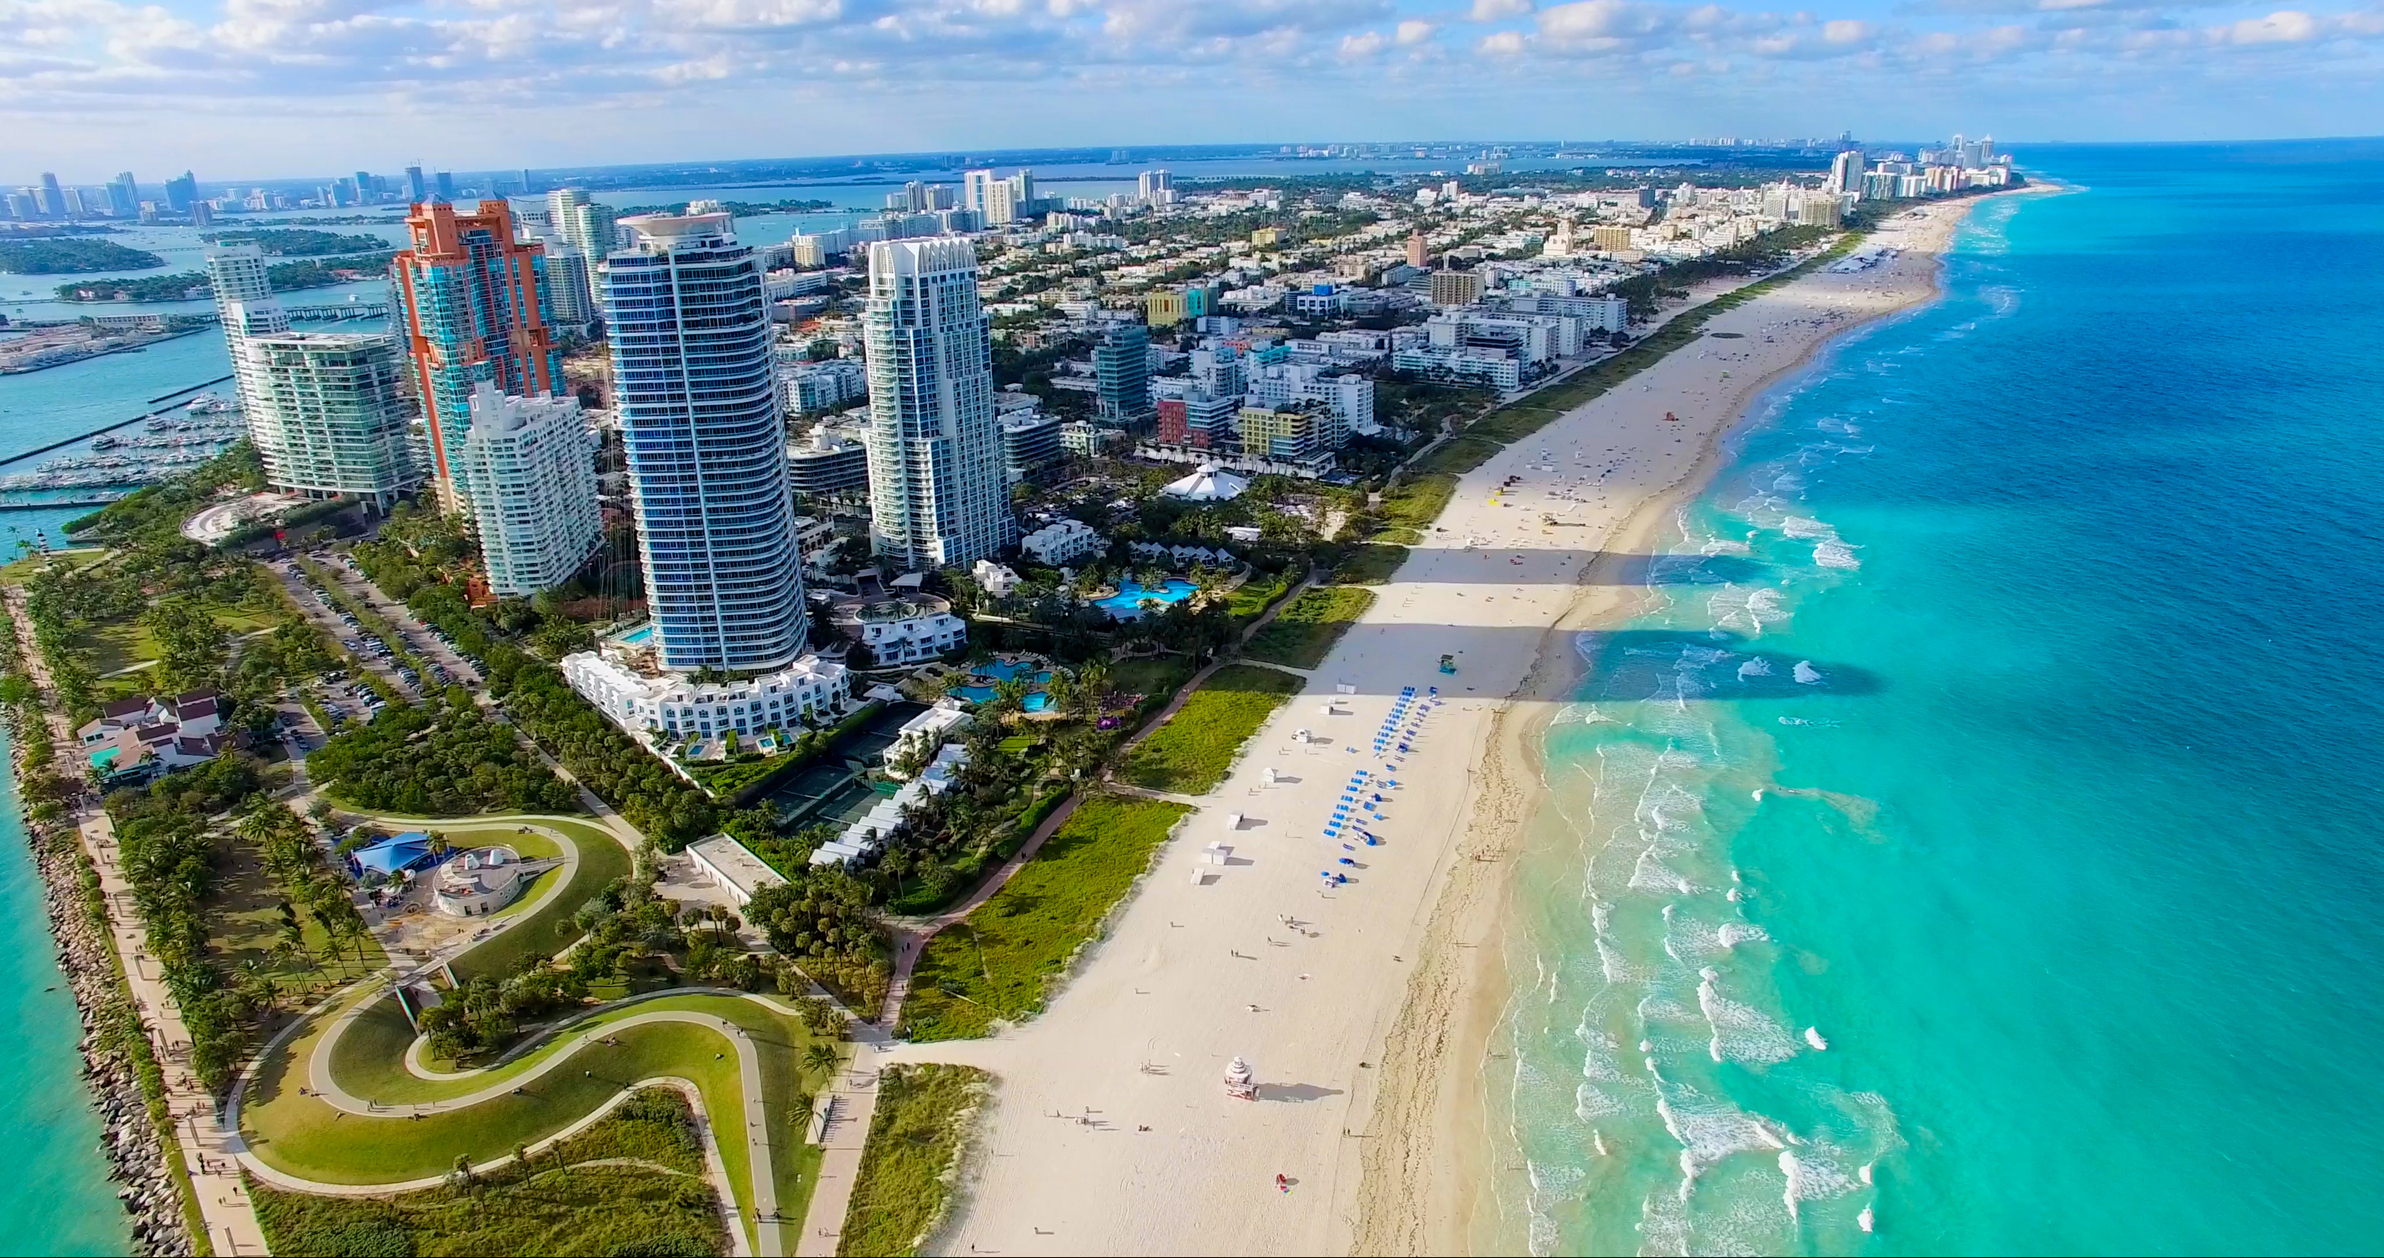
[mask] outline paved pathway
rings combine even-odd
[[[191,1183],[212,1249],[227,1255],[268,1253],[264,1235],[238,1173],[236,1137],[221,1120],[213,1097],[188,1066],[192,1041],[158,967],[144,956],[145,942],[108,815],[88,798],[76,805],[79,840],[97,872],[111,944],[122,964],[130,992],[163,1074],[166,1104],[173,1122],[185,1173]],[[56,701],[53,684],[32,634],[21,591],[10,587],[5,595],[18,628],[20,650],[32,681],[42,692],[61,771],[79,782],[81,774],[71,761],[77,742]]]

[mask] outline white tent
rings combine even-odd
[[[1161,492],[1183,499],[1202,502],[1230,500],[1239,496],[1248,489],[1248,479],[1226,471],[1212,463],[1200,465],[1192,474],[1166,485]]]

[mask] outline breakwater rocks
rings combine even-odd
[[[27,817],[25,823],[30,849],[43,880],[45,908],[59,952],[59,967],[77,1003],[84,1033],[80,1044],[84,1074],[103,1124],[101,1150],[109,1161],[116,1194],[130,1215],[133,1255],[189,1255],[195,1245],[184,1222],[180,1189],[168,1171],[164,1147],[141,1082],[138,1056],[145,1056],[148,1045],[136,1014],[121,987],[104,930],[94,919],[84,860],[71,830],[61,824],[39,825]],[[26,781],[25,765],[17,764],[19,785]]]

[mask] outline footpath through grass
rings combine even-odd
[[[968,1145],[975,1116],[990,1085],[990,1075],[978,1068],[945,1064],[903,1064],[886,1067],[880,1077],[874,1115],[838,1242],[838,1255],[913,1255],[925,1244],[947,1215],[955,1167]]]
[[[705,1168],[691,1110],[679,1094],[661,1088],[642,1091],[608,1117],[523,1166],[512,1165],[445,1186],[380,1199],[318,1196],[249,1185],[271,1251],[291,1255],[616,1255],[717,1255],[728,1251],[728,1237]]]
[[[1004,887],[967,918],[932,937],[917,964],[897,1034],[921,1042],[987,1035],[995,1020],[1018,1021],[1041,1010],[1054,980],[1063,975],[1079,949],[1098,934],[1108,915],[1150,865],[1152,857],[1187,807],[1172,802],[1100,796],[1088,798]]]
[[[1302,678],[1273,669],[1235,663],[1215,671],[1170,720],[1133,749],[1121,773],[1126,780],[1148,789],[1194,795],[1205,793],[1221,781],[1245,742],[1272,712],[1305,685]]]
[[[1345,630],[1371,607],[1377,598],[1373,590],[1357,586],[1320,586],[1305,591],[1252,638],[1243,652],[1251,660],[1306,669],[1317,668]]]

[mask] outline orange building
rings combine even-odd
[[[392,259],[393,281],[405,322],[405,338],[425,412],[434,483],[443,509],[458,510],[461,499],[450,468],[450,451],[458,449],[470,424],[469,399],[479,382],[493,383],[501,392],[522,396],[551,396],[565,391],[562,366],[549,324],[542,245],[516,240],[510,206],[503,200],[481,200],[473,213],[444,202],[416,203],[406,221],[411,245]]]

